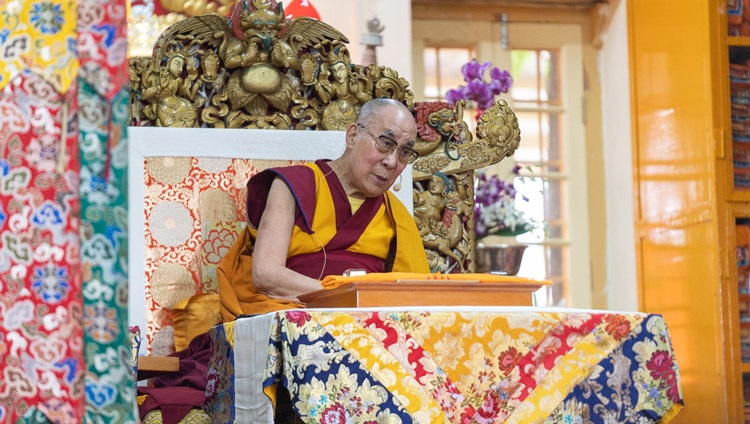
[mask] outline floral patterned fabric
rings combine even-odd
[[[270,393],[279,381],[289,390],[295,410],[305,422],[409,423],[413,422],[480,423],[500,422],[511,423],[631,423],[668,422],[683,406],[678,368],[662,316],[637,313],[612,313],[604,311],[534,311],[506,308],[494,310],[454,312],[427,309],[413,312],[295,310],[276,313],[269,329],[270,339],[264,385]]]
[[[0,323],[0,422],[14,422],[22,416],[33,417],[41,414],[56,422],[80,422],[84,406],[82,388],[84,370],[83,349],[79,224],[78,164],[78,139],[76,130],[67,124],[75,118],[76,108],[75,89],[66,95],[60,95],[48,81],[35,74],[23,73],[5,86],[0,99],[0,217]]]
[[[127,0],[78,0],[78,26],[77,49],[80,60],[79,78],[87,81],[93,90],[106,100],[110,101],[121,94],[122,90],[128,86],[129,68],[127,57]]]
[[[135,422],[132,369],[128,361],[125,220],[125,182],[126,168],[125,125],[127,117],[126,0],[7,0],[0,9],[0,152],[0,296],[0,376],[0,422],[113,423]]]
[[[130,360],[131,354],[127,310],[127,146],[126,133],[128,94],[126,89],[110,103],[93,89],[91,85],[82,80],[79,90],[79,114],[81,163],[80,172],[81,220],[81,253],[84,307],[83,318],[86,352],[85,358],[87,371],[85,379],[86,406],[85,415],[86,421],[91,423],[136,422],[134,411],[135,402],[134,377]]]
[[[127,59],[126,0],[78,0],[78,31],[77,46],[80,62],[78,102],[79,114],[81,225],[81,254],[84,304],[83,317],[86,350],[85,361],[86,365],[85,386],[86,405],[84,419],[90,423],[136,423],[135,408],[134,373],[132,369],[127,310],[128,277],[127,268],[127,129],[129,92],[127,88],[128,64]]]
[[[212,348],[212,355],[209,367],[206,391],[206,409],[214,419],[214,422],[224,422],[228,423],[235,422],[233,401],[235,394],[235,371],[234,366],[235,362],[234,349],[234,321],[216,326],[209,331]]]
[[[171,309],[181,300],[197,294],[217,292],[216,268],[220,260],[235,241],[246,220],[245,206],[246,184],[250,177],[267,168],[302,163],[298,161],[261,161],[257,160],[192,157],[146,157],[144,161],[144,196],[145,230],[143,240],[131,240],[132,243],[145,243],[146,340],[150,352],[156,355],[166,355],[174,351],[174,331]]]

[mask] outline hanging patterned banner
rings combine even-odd
[[[105,2],[93,0],[78,0],[78,52],[80,63],[79,77],[90,83],[93,89],[107,100],[111,100],[121,89],[127,85],[128,76],[127,55],[128,42],[127,37],[127,9],[125,0],[110,0]]]
[[[14,422],[22,416],[44,415],[54,422],[82,423],[83,401],[83,348],[79,236],[78,153],[76,119],[75,86],[68,95],[60,95],[48,81],[37,75],[26,72],[18,76],[2,90],[0,98],[0,300],[0,422]]]
[[[5,87],[18,75],[28,69],[38,74],[51,83],[57,92],[66,93],[76,77],[78,70],[78,62],[76,58],[76,2],[72,0],[51,0],[41,1],[19,0],[7,0],[1,3],[4,7],[0,13],[0,65],[0,88]]]
[[[111,104],[98,94],[90,84],[81,80],[79,92],[80,151],[81,157],[80,182],[81,208],[81,258],[83,282],[84,313],[83,317],[86,352],[86,376],[85,380],[86,400],[85,422],[98,423],[116,423],[137,422],[134,415],[135,395],[127,327],[127,153],[126,128],[128,105],[128,89],[123,89]]]
[[[136,422],[133,383],[127,341],[126,235],[125,184],[126,165],[125,130],[127,111],[126,0],[98,1],[49,0],[43,1],[7,0],[0,11],[0,185],[0,333],[0,422],[50,422],[71,423],[92,422]],[[80,95],[85,107],[80,118],[83,167],[79,166],[78,90],[76,80],[79,68],[78,55],[81,59],[81,76],[85,89]],[[84,350],[89,372],[84,374]],[[85,198],[79,198],[79,187],[84,188]],[[85,347],[82,322],[86,327]],[[87,305],[81,304],[81,293]],[[86,285],[82,291],[82,275]]]
[[[127,326],[127,138],[128,102],[127,27],[126,0],[79,0],[78,50],[80,59],[79,117],[80,133],[81,255],[84,310],[83,318],[86,352],[86,371],[85,384],[86,400],[85,421],[92,423],[124,423],[137,422],[135,415],[135,395]]]
[[[83,414],[83,349],[80,263],[78,175],[75,81],[78,65],[75,49],[76,31],[76,5],[74,0],[39,1],[8,0],[4,2],[0,18],[0,207],[0,330],[0,422],[42,422],[81,423]]]

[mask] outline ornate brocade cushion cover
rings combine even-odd
[[[174,330],[171,310],[180,301],[196,294],[217,292],[216,266],[235,240],[246,221],[245,202],[247,182],[251,176],[267,168],[304,163],[300,161],[280,161],[195,157],[150,157],[144,159],[144,200],[145,228],[144,239],[130,242],[145,242],[145,283],[147,322],[146,340],[153,355],[166,355],[174,350]]]

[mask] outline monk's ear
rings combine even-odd
[[[358,128],[356,123],[352,123],[347,127],[345,136],[346,144],[347,148],[353,147],[355,142],[355,136],[356,138]]]

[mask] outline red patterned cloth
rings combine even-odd
[[[251,176],[267,168],[295,164],[301,162],[195,157],[151,157],[144,160],[144,200],[145,230],[142,239],[131,239],[129,243],[143,243],[145,247],[145,283],[146,329],[144,338],[152,354],[165,356],[174,351],[174,331],[171,310],[181,300],[200,293],[217,293],[216,266],[237,238],[246,221],[244,206],[247,182]]]
[[[77,47],[80,61],[79,76],[91,84],[98,93],[107,100],[112,100],[121,89],[127,86],[129,69],[127,59],[127,22],[126,5],[124,0],[110,0],[106,3],[94,0],[78,0],[78,27]]]
[[[74,125],[76,110],[75,83],[67,95],[62,95],[46,80],[36,74],[21,74],[5,87],[0,98],[0,239],[0,295],[3,299],[0,309],[0,374],[0,422],[14,422],[33,405],[54,422],[81,422],[85,395],[80,389],[84,371],[83,350],[79,224],[78,161],[78,143],[77,130]]]

